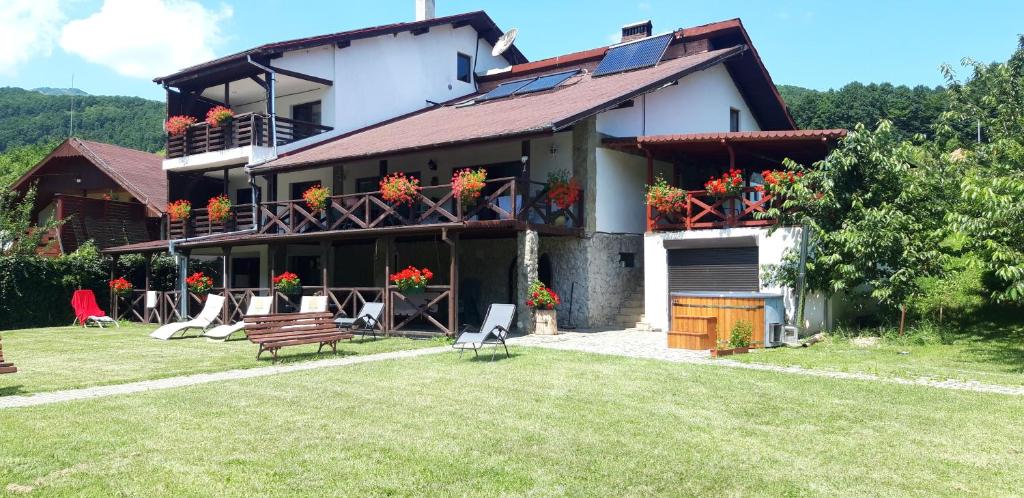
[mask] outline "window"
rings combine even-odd
[[[305,182],[298,182],[290,184],[290,192],[292,200],[302,199],[303,193],[311,187],[323,184],[319,181],[309,181]]]
[[[380,177],[366,177],[362,178],[358,178],[355,185],[356,193],[361,193],[374,192],[379,190]]]
[[[472,84],[472,60],[470,56],[462,53],[457,53],[457,80]]]
[[[251,204],[253,201],[253,189],[251,188],[236,189],[236,204],[242,205],[243,204]]]
[[[292,107],[292,119],[298,122],[294,123],[293,136],[293,140],[300,140],[318,134],[320,131],[316,125],[320,125],[322,117],[321,110],[321,100],[297,105]]]
[[[730,132],[736,132],[740,131],[740,111],[734,108],[730,108]]]

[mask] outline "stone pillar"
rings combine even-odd
[[[531,309],[526,305],[527,293],[530,283],[538,279],[538,254],[539,238],[537,232],[533,230],[525,230],[517,234],[516,284],[517,326],[518,330],[523,333],[533,333],[534,325]]]
[[[600,139],[596,125],[596,116],[592,116],[575,124],[572,133],[573,146],[572,151],[573,175],[579,182],[583,190],[584,201],[583,216],[583,226],[586,236],[596,232],[597,171],[596,160],[596,150],[600,143]]]

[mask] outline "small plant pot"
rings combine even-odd
[[[421,294],[425,292],[425,287],[410,287],[403,290],[399,290],[401,293],[406,295]]]
[[[556,310],[534,309],[534,318],[535,326],[534,333],[538,335],[557,335],[557,317]]]

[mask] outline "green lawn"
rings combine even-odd
[[[139,381],[173,376],[271,365],[268,353],[259,362],[255,358],[257,346],[243,339],[224,342],[192,337],[167,341],[152,339],[147,334],[156,327],[133,325],[119,328],[96,328],[66,327],[14,330],[1,332],[5,358],[19,368],[18,374],[0,376],[0,396]],[[358,338],[351,342],[341,342],[338,354],[365,354],[438,345],[431,341],[394,338],[365,342]],[[282,348],[279,363],[333,357],[333,353],[316,354],[317,345]]]
[[[1024,489],[1020,463],[1024,446],[1024,400],[1016,397],[662,362],[515,347],[513,359],[490,362],[443,354],[21,409],[1,410],[0,492],[33,490],[38,494],[64,496],[426,495],[714,495],[826,495],[918,496],[1005,495]]]
[[[729,357],[739,361],[798,366],[808,368],[870,373],[886,376],[967,380],[1006,385],[1024,385],[1024,322],[1012,324],[986,322],[972,324],[950,325],[937,330],[930,328],[923,334],[913,331],[911,336],[901,339],[890,333],[876,346],[858,346],[848,337],[833,334],[827,341],[808,348],[784,348],[755,350],[750,354]]]

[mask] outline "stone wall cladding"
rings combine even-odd
[[[562,324],[568,321],[569,300],[572,283],[576,281],[572,320],[577,327],[597,328],[612,325],[624,299],[637,289],[643,281],[643,236],[638,234],[618,234],[596,233],[587,238],[553,237],[541,237],[540,254],[547,254],[551,258],[555,289],[564,301],[559,310]],[[624,268],[619,262],[621,252],[634,253],[635,264],[634,268]]]

